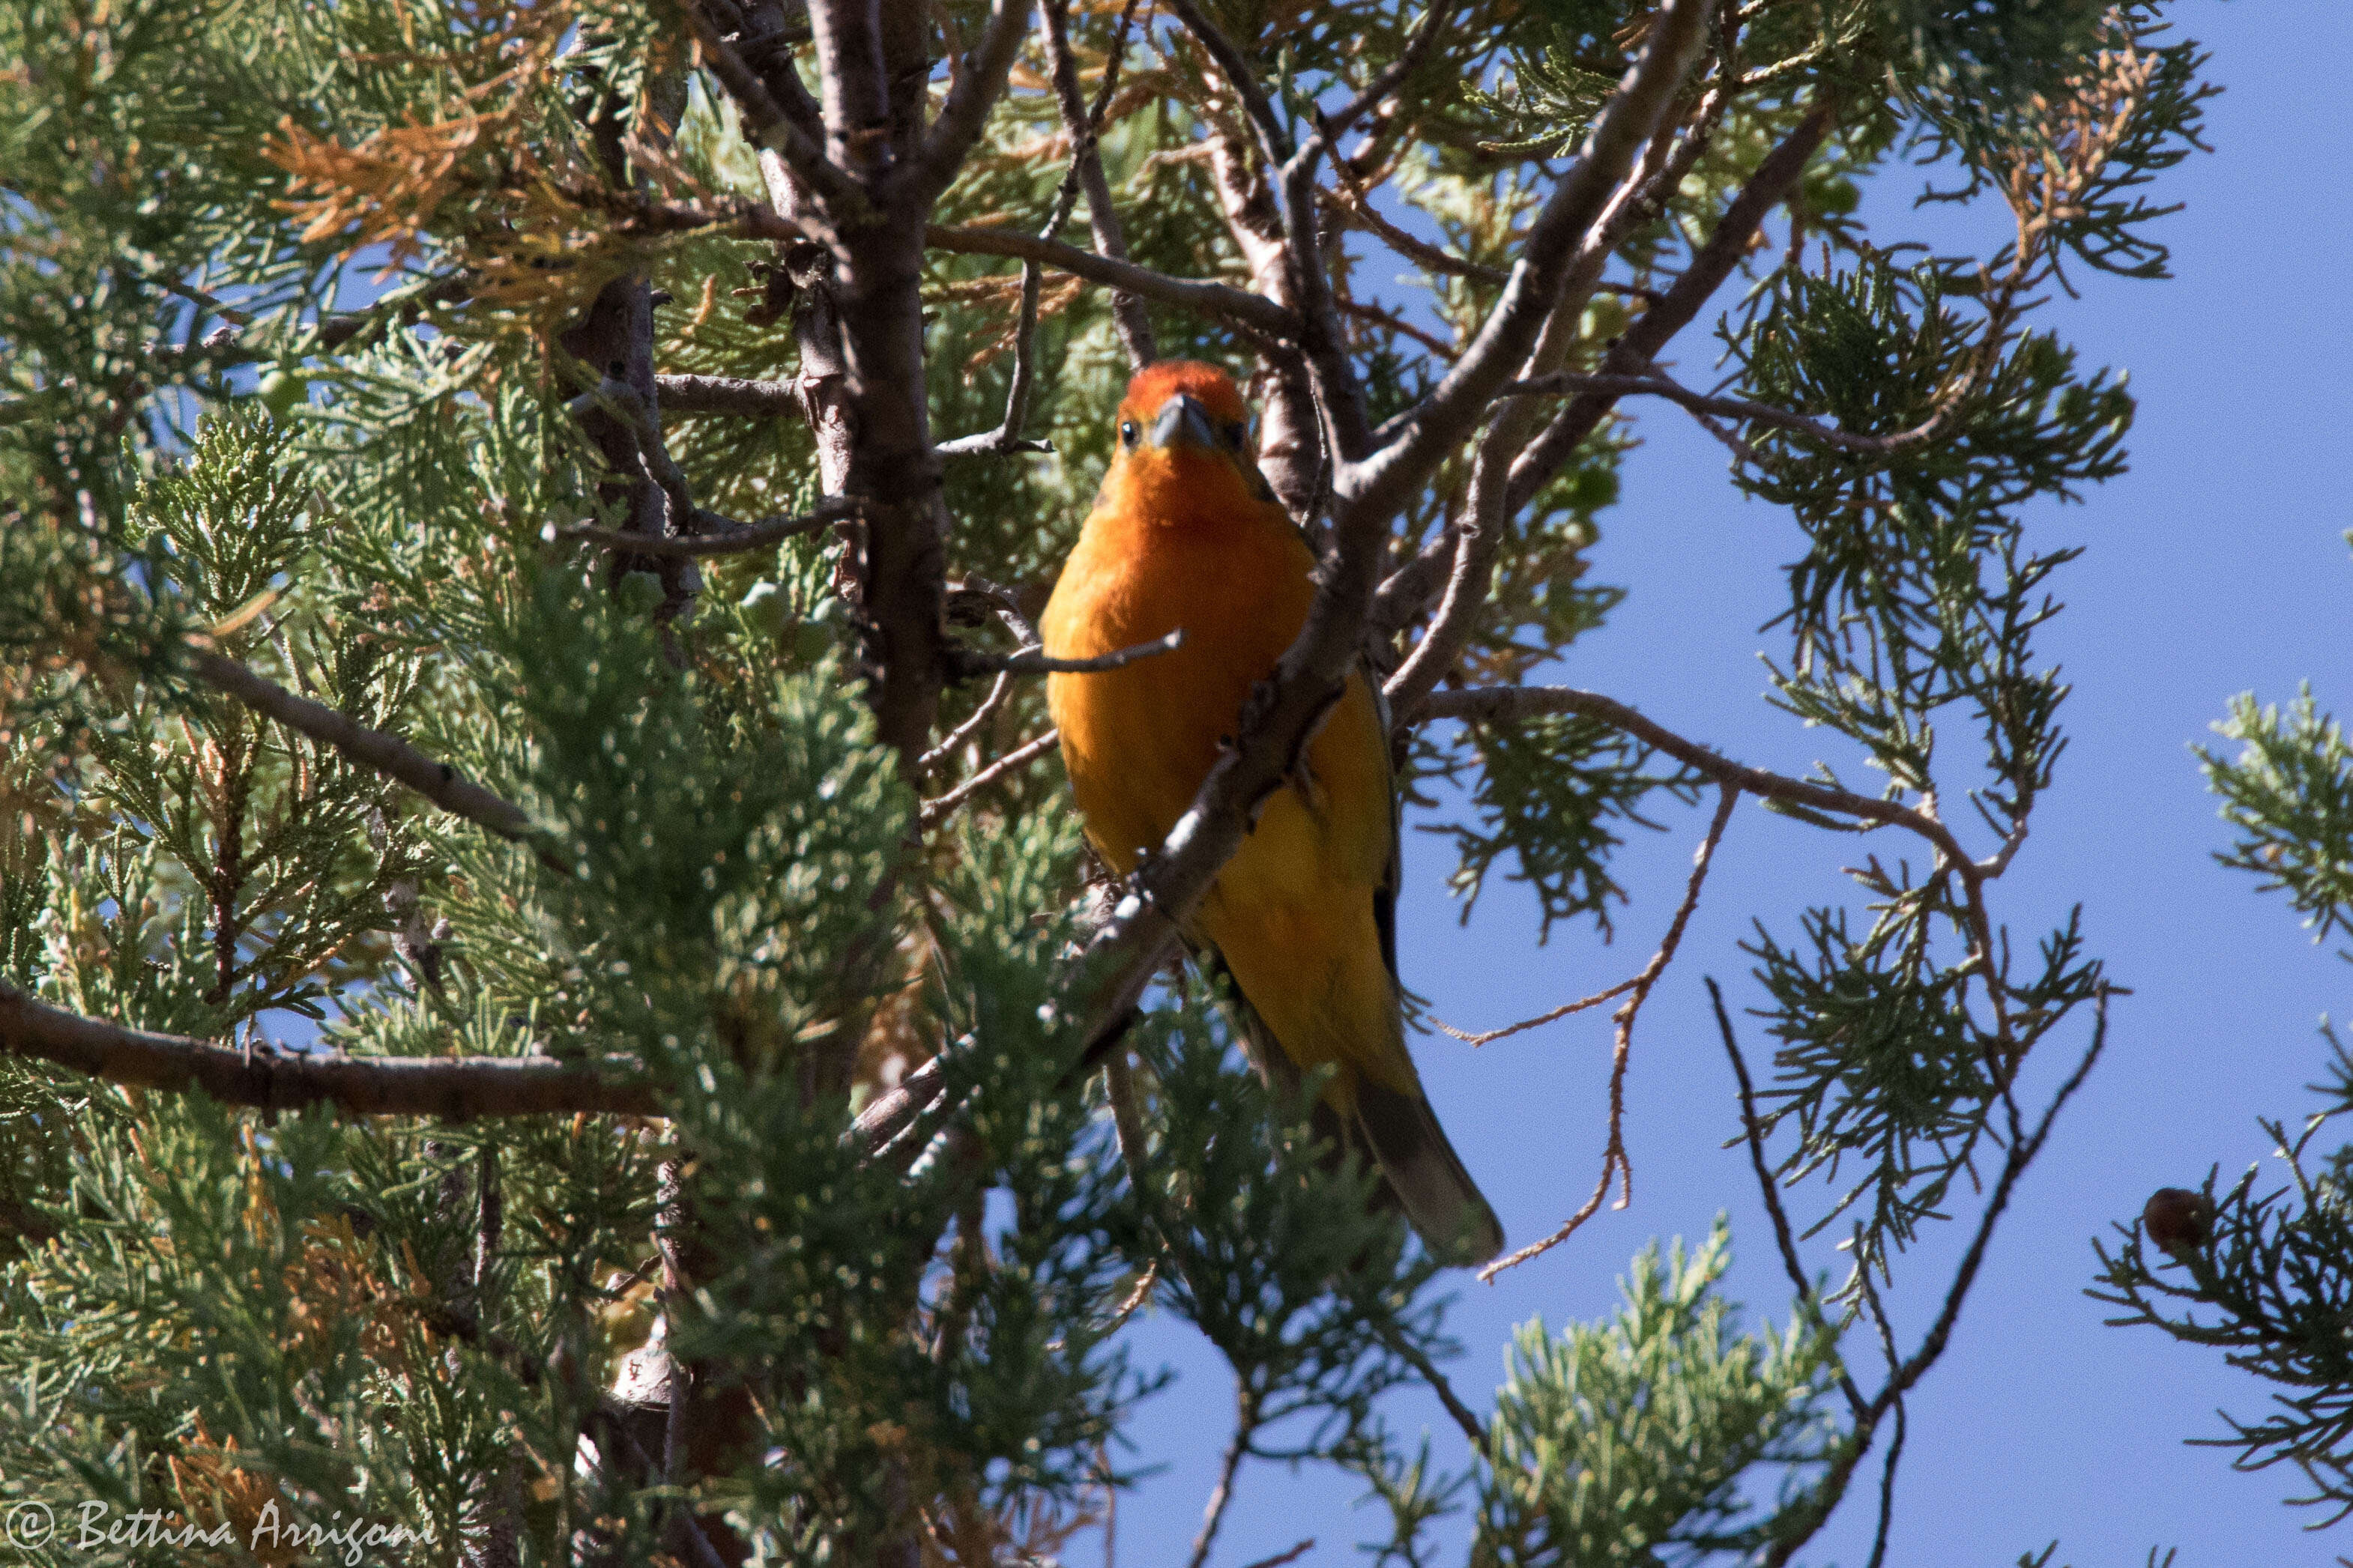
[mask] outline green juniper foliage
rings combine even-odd
[[[2317,1104],[2296,1127],[2280,1120],[2262,1123],[2289,1168],[2289,1184],[2266,1190],[2253,1167],[2225,1189],[2213,1173],[2202,1185],[2193,1235],[2152,1237],[2144,1227],[2123,1224],[2091,1294],[2120,1310],[2113,1323],[2153,1326],[2187,1343],[2218,1347],[2231,1363],[2275,1386],[2260,1417],[2226,1415],[2229,1435],[2194,1439],[2235,1450],[2234,1466],[2252,1470],[2285,1463],[2300,1471],[2308,1489],[2294,1500],[2325,1508],[2328,1523],[2353,1512],[2353,1357],[2342,1328],[2353,1305],[2353,1142],[2329,1142],[2339,1118],[2353,1109],[2353,1053],[2326,1019],[2321,1030],[2328,1053]],[[2283,892],[2318,942],[2348,928],[2347,866],[2353,861],[2353,753],[2337,720],[2318,710],[2308,687],[2284,710],[2242,693],[2217,731],[2240,745],[2236,757],[2200,747],[2200,763],[2235,837],[2221,862],[2256,874],[2264,890]]]
[[[2063,1100],[2021,1106],[2017,1073],[2035,1049],[2097,1050],[2105,984],[2076,920],[2013,951],[1997,886],[2062,755],[2064,681],[2036,644],[2072,551],[2040,546],[2023,514],[2120,472],[2132,398],[2032,316],[2070,264],[2161,277],[2149,179],[2198,145],[2200,56],[2148,5],[2010,0],[1506,0],[893,7],[709,0],[6,1],[0,8],[0,1504],[147,1510],[227,1544],[132,1543],[121,1561],[295,1562],[259,1524],[403,1531],[402,1563],[984,1563],[1049,1561],[1107,1521],[1161,1379],[1126,1336],[1146,1312],[1191,1324],[1232,1369],[1236,1419],[1195,1564],[1216,1558],[1224,1498],[1285,1464],[1337,1468],[1381,1504],[1367,1552],[1408,1567],[1788,1563],[1841,1506],[1944,1341],[1898,1345],[1877,1297],[1924,1226],[1953,1217],[1986,1232]],[[1119,948],[1148,898],[1234,810],[1139,868],[1092,862],[1051,759],[996,769],[1049,723],[1020,650],[1113,451],[1113,408],[1135,362],[1208,358],[1250,383],[1258,462],[1317,548],[1347,646],[1389,682],[1403,784],[1468,910],[1492,872],[1531,887],[1543,927],[1684,891],[1622,886],[1611,852],[1718,784],[1832,832],[1873,831],[1850,905],[1757,911],[1755,1011],[1774,1044],[1757,1085],[1725,1018],[1773,1235],[1794,1281],[1818,1233],[1841,1225],[1852,1272],[1753,1325],[1721,1293],[1730,1237],[1638,1255],[1613,1319],[1521,1331],[1492,1396],[1468,1388],[1441,1276],[1362,1163],[1256,1076],[1214,987]],[[1687,323],[1717,326],[1733,378],[1711,407],[1737,484],[1796,524],[1769,699],[1884,783],[1771,778],[1540,683],[1626,592],[1587,574],[1657,358]],[[2242,1438],[2346,1500],[2344,1370],[2316,1326],[2341,1290],[2340,1159],[2282,1201],[2230,1194],[2195,1289],[2259,1371],[2322,1386]],[[2256,865],[2328,931],[2343,909],[2345,743],[2306,709],[2239,717],[2251,761],[2215,766]],[[2016,233],[1995,256],[1934,256],[1856,217],[1869,181],[1918,189],[1931,163],[1942,195],[2003,205]],[[1304,655],[1236,725],[1237,764],[1291,751],[1322,704]],[[1402,1386],[1435,1384],[1470,1447],[1456,1468],[1390,1424]],[[2129,1243],[2111,1279],[2138,1307],[2159,1289]]]

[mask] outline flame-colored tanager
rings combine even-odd
[[[1303,624],[1314,596],[1312,549],[1273,496],[1248,452],[1249,409],[1229,377],[1208,364],[1162,361],[1136,374],[1119,409],[1117,455],[1039,624],[1046,653],[1059,658],[1090,658],[1184,630],[1181,647],[1103,671],[1051,675],[1047,697],[1091,841],[1117,873],[1162,842],[1192,801],[1255,684],[1268,677]],[[1493,1258],[1504,1245],[1500,1226],[1436,1121],[1406,1045],[1395,956],[1394,907],[1398,876],[1398,810],[1382,713],[1366,671],[1356,671],[1312,741],[1291,783],[1275,795],[1202,902],[1187,935],[1230,973],[1260,1070],[1280,1084],[1332,1063],[1318,1121],[1374,1157],[1409,1221],[1438,1257],[1466,1265]]]

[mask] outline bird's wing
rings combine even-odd
[[[1388,779],[1388,828],[1387,862],[1373,892],[1373,909],[1384,962],[1393,983],[1401,984],[1397,948],[1396,903],[1401,886],[1401,814],[1398,791],[1392,766]],[[1359,677],[1366,682],[1372,696],[1385,758],[1394,756],[1390,742],[1394,723],[1392,709],[1386,697],[1378,670],[1370,660],[1360,661]]]

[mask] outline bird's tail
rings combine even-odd
[[[1498,1219],[1457,1155],[1418,1084],[1408,1093],[1384,1087],[1362,1071],[1342,1068],[1349,1082],[1341,1096],[1354,1100],[1354,1115],[1344,1115],[1334,1107],[1332,1094],[1321,1095],[1311,1108],[1310,1131],[1339,1152],[1353,1149],[1372,1155],[1384,1180],[1375,1200],[1400,1210],[1433,1256],[1452,1266],[1474,1268],[1502,1253],[1505,1240]],[[1246,996],[1218,951],[1202,943],[1195,948],[1195,957],[1221,982],[1248,1054],[1263,1081],[1293,1100],[1302,1092],[1303,1077],[1268,1021]]]
[[[1502,1252],[1505,1240],[1498,1219],[1451,1147],[1424,1093],[1393,1090],[1359,1073],[1356,1086],[1356,1120],[1365,1143],[1370,1147],[1411,1225],[1435,1257],[1447,1263],[1466,1268],[1484,1264]]]

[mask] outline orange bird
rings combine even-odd
[[[1119,450],[1039,624],[1046,653],[1060,658],[1092,658],[1185,630],[1182,647],[1105,672],[1051,675],[1047,697],[1089,838],[1116,872],[1133,868],[1140,851],[1157,847],[1193,800],[1255,683],[1268,677],[1303,624],[1314,596],[1313,553],[1246,452],[1250,411],[1229,376],[1208,364],[1162,361],[1136,374],[1119,409]],[[1407,1216],[1436,1256],[1468,1266],[1493,1258],[1504,1245],[1500,1226],[1436,1121],[1405,1042],[1394,949],[1394,904],[1398,875],[1398,818],[1385,726],[1373,688],[1360,669],[1316,734],[1293,783],[1268,801],[1255,827],[1205,898],[1187,935],[1222,963],[1240,994],[1245,1033],[1262,1075],[1295,1086],[1301,1074],[1333,1063],[1317,1121],[1375,1157]]]

